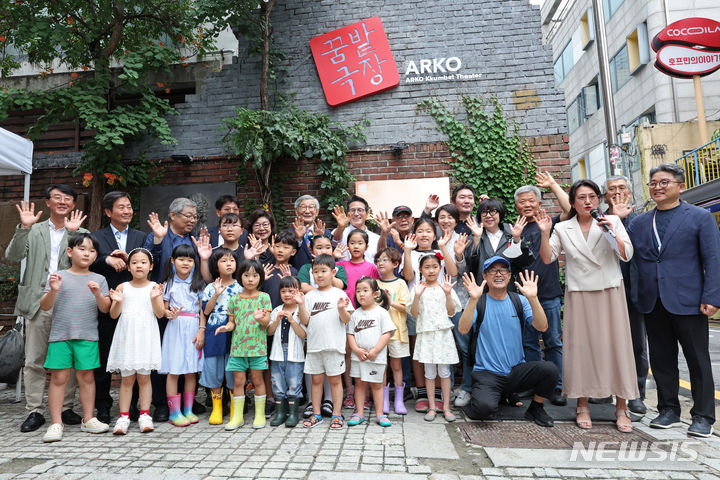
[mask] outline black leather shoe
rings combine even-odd
[[[556,406],[566,406],[567,404],[567,400],[566,398],[562,396],[562,393],[561,389],[557,388],[554,391],[554,396],[551,400],[551,403]]]
[[[168,422],[169,418],[169,407],[166,405],[161,405],[156,407],[153,416],[153,421],[157,423],[161,423]]]
[[[628,403],[628,409],[632,412],[636,414],[642,415],[646,414],[647,410],[645,405],[642,399],[638,398],[639,399],[630,400]]]
[[[665,409],[654,419],[650,422],[649,426],[652,428],[658,428],[667,429],[672,427],[681,425],[682,423],[678,414],[676,414],[673,410],[669,409]]]
[[[129,419],[132,421],[138,421],[140,413],[138,408],[136,404],[132,403],[131,404],[129,410]]]
[[[541,404],[537,404],[533,402],[526,412],[525,417],[527,420],[534,421],[537,425],[545,427],[553,427],[554,423],[553,419],[548,415],[544,408]]]
[[[706,438],[712,436],[713,428],[708,419],[704,417],[695,414],[692,418],[692,423],[688,429],[687,434],[691,436],[700,437]]]
[[[20,431],[25,433],[32,432],[36,430],[43,425],[46,421],[45,417],[41,414],[37,412],[31,412],[21,426]]]
[[[97,410],[96,417],[100,422],[108,424],[111,422],[110,408],[106,407],[98,407]]]
[[[588,400],[589,403],[594,404],[609,404],[613,402],[613,397],[611,394],[610,396],[601,398],[591,397]]]
[[[82,422],[82,417],[70,409],[68,409],[62,412],[61,417],[63,424],[68,425],[78,425]]]

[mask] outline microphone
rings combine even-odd
[[[597,209],[593,209],[589,212],[592,218],[599,222],[600,220],[604,218],[604,215],[600,213]],[[607,225],[601,224],[598,225],[606,232],[609,233],[612,237],[616,237],[613,231],[608,228]]]

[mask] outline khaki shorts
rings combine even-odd
[[[305,359],[304,369],[304,373],[309,374],[325,374],[328,376],[335,376],[343,374],[346,370],[345,359],[345,354],[332,350],[327,350],[318,352],[307,352]]]
[[[382,383],[386,366],[387,365],[366,361],[355,361],[351,361],[350,374],[351,378],[358,378],[364,382],[373,383]]]
[[[402,358],[410,356],[410,350],[409,343],[403,343],[398,340],[390,340],[387,345],[388,351],[388,356],[392,358]]]

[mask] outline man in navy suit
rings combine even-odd
[[[142,247],[146,236],[143,232],[128,227],[133,217],[133,209],[130,196],[127,192],[113,191],[106,194],[102,201],[103,211],[110,221],[110,225],[93,233],[94,237],[98,240],[99,248],[97,259],[91,267],[92,271],[101,274],[106,278],[109,288],[114,289],[121,283],[131,280],[131,276],[127,269],[127,253],[138,247]],[[110,395],[111,374],[106,371],[109,352],[117,322],[107,314],[100,313],[98,324],[100,361],[101,366],[94,371],[96,389],[95,398],[95,404],[97,411],[97,417],[101,422],[110,423],[110,411],[113,401]]]
[[[678,341],[682,347],[689,369],[694,404],[691,410],[692,422],[687,433],[692,436],[709,437],[715,418],[714,387],[709,350],[709,336],[708,317],[713,315],[720,305],[720,234],[717,223],[708,211],[681,201],[680,194],[686,188],[683,168],[673,164],[662,164],[650,170],[649,191],[658,208],[638,216],[631,222],[628,231],[635,249],[635,258],[638,268],[638,293],[635,307],[646,316],[650,363],[657,386],[659,415],[649,424],[655,428],[669,428],[680,423],[678,358]]]

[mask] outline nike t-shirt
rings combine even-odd
[[[366,310],[362,308],[357,309],[352,315],[347,328],[347,334],[354,335],[355,340],[359,347],[369,351],[376,346],[381,336],[387,332],[394,332],[396,328],[387,310],[377,305],[371,310]],[[387,347],[385,347],[377,356],[373,363],[382,364],[387,364]],[[353,362],[359,362],[360,360],[354,352],[350,355]]]
[[[344,354],[346,342],[346,326],[340,319],[338,308],[338,300],[342,298],[348,298],[345,292],[335,287],[325,290],[316,289],[305,294],[305,305],[310,317],[307,329],[307,352],[336,351]],[[345,309],[351,313],[354,309],[351,302]]]

